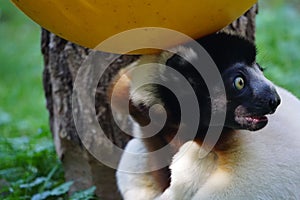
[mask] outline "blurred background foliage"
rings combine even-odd
[[[63,170],[59,161],[56,156],[52,139],[48,124],[48,114],[45,107],[45,102],[42,85],[42,77],[43,63],[40,48],[40,27],[34,23],[18,10],[7,0],[0,0],[0,127],[0,199],[55,199],[59,198],[66,199],[66,193],[72,183],[64,183]],[[300,14],[300,6],[298,0],[261,0],[257,20],[257,46],[259,51],[258,60],[262,66],[266,68],[265,75],[277,84],[293,92],[296,96],[300,97]],[[76,194],[70,199],[91,199],[95,187]]]
[[[258,62],[266,69],[265,73],[267,77],[277,84],[287,89],[300,98],[300,23],[300,7],[299,0],[262,0],[260,1],[259,13],[257,17],[257,39],[256,43],[259,52],[258,57]]]

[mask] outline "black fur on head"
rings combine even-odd
[[[236,63],[243,63],[248,66],[252,66],[255,62],[257,53],[255,45],[251,42],[239,36],[231,35],[224,33],[219,33],[217,34],[213,34],[197,40],[205,49],[210,55],[221,72]]]

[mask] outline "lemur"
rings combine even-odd
[[[256,48],[253,43],[240,37],[223,33],[217,33],[202,38],[197,41],[208,53],[218,67],[225,87],[226,102],[220,102],[211,98],[204,80],[191,64],[182,57],[166,51],[156,55],[144,55],[128,67],[136,67],[146,63],[163,64],[177,71],[187,79],[196,95],[200,112],[199,126],[190,151],[200,149],[207,130],[211,126],[221,126],[210,124],[211,112],[223,113],[226,109],[225,120],[220,138],[211,153],[203,159],[203,163],[197,161],[197,155],[194,159],[199,168],[207,168],[203,172],[199,185],[203,185],[214,175],[223,174],[219,171],[231,171],[234,164],[238,165],[237,158],[231,156],[229,152],[240,146],[240,142],[236,135],[238,130],[258,131],[264,128],[268,122],[266,115],[274,113],[281,101],[275,87],[263,74],[263,68],[256,61]],[[181,111],[179,103],[172,91],[162,85],[154,84],[149,84],[133,91],[129,89],[130,106],[130,115],[138,125],[135,126],[136,135],[147,135],[147,133],[140,133],[139,126],[150,124],[149,109],[156,104],[161,104],[166,111],[167,119],[164,126],[160,132],[152,137],[143,139],[133,139],[126,148],[132,150],[139,149],[138,152],[152,152],[171,142],[172,150],[172,155],[176,154],[173,159],[178,156],[188,143],[184,137],[173,140],[180,124],[184,124],[188,132],[189,122],[180,120]],[[186,197],[172,196],[170,192],[172,188],[179,191],[174,182],[180,182],[181,177],[172,176],[176,162],[172,165],[144,175],[134,174],[119,171],[117,174],[118,184],[124,199],[151,199],[158,198],[167,199],[188,199],[198,191],[188,188],[184,189]],[[150,70],[143,73],[132,74],[127,82],[132,85],[142,79],[158,79],[168,82],[167,77],[171,76],[163,70]],[[196,52],[188,44],[172,49],[197,62],[201,62]],[[157,161],[153,158],[137,161],[136,165],[142,166],[154,164],[162,159],[171,159],[162,157]],[[189,185],[192,174],[185,176],[182,171],[182,183]],[[188,99],[192,95],[179,88],[179,96]],[[125,162],[134,162],[122,158],[120,165]],[[161,112],[158,108],[155,112],[156,116],[160,116]],[[190,179],[185,180],[186,176]],[[187,169],[189,163],[187,160]]]

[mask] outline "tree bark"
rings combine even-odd
[[[44,68],[43,79],[45,94],[47,102],[47,108],[49,112],[50,126],[53,136],[57,153],[63,164],[66,181],[75,181],[69,193],[88,188],[94,185],[97,187],[95,194],[103,199],[121,199],[116,187],[115,178],[115,170],[108,167],[96,160],[86,149],[82,144],[78,136],[75,126],[72,111],[72,102],[73,86],[78,70],[82,63],[92,51],[60,38],[45,30],[42,30],[42,52],[44,56]],[[95,103],[96,113],[99,123],[101,120],[101,126],[111,141],[120,147],[124,147],[130,138],[121,131],[115,124],[112,117],[111,112],[106,93],[108,84],[120,69],[137,58],[137,56],[123,56],[112,64],[100,81],[96,92]],[[227,27],[222,30],[223,31],[241,35],[252,41],[255,41],[255,17],[257,13],[257,4],[241,17]],[[126,125],[128,119],[123,119]]]

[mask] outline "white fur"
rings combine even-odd
[[[214,152],[209,153],[205,158],[199,159],[201,156],[201,151],[199,151],[199,146],[194,142],[190,141],[187,142],[181,147],[179,152],[174,156],[172,164],[170,167],[172,173],[171,182],[171,186],[156,200],[183,200],[194,195],[201,186],[205,184],[211,173],[216,170],[217,166],[216,159],[218,158]],[[194,178],[198,176],[201,178]],[[186,173],[191,172],[193,173]],[[193,180],[193,182],[190,181]]]
[[[150,173],[143,173],[145,174],[127,172],[118,170],[116,174],[117,178],[117,184],[120,191],[122,195],[124,200],[150,200],[160,195],[160,191],[154,183],[154,180]],[[136,171],[141,171],[146,168],[146,166],[148,163],[146,155],[143,159],[133,160],[124,154],[119,164],[119,168],[124,168],[124,166],[129,167],[131,166],[131,169],[136,169]],[[139,139],[133,139],[129,141],[125,149],[125,151],[133,153],[146,153],[147,151],[145,146],[143,142]]]
[[[156,95],[151,86],[148,86],[142,90],[134,90],[142,86],[145,82],[149,83],[153,83],[152,79],[153,80],[159,75],[161,79],[167,79],[166,77],[162,77],[166,67],[165,65],[168,59],[175,54],[172,52],[178,53],[184,57],[185,59],[190,60],[197,58],[197,55],[192,48],[181,46],[171,49],[171,51],[163,51],[159,56],[155,55],[145,55],[141,56],[138,60],[126,67],[130,72],[131,83],[130,96],[132,101],[137,105],[141,103],[150,106],[157,103],[163,105],[159,98],[154,95]],[[151,66],[149,67],[142,67],[145,66]],[[175,79],[177,77],[171,77]]]
[[[277,88],[282,100],[282,102],[275,114],[269,116],[269,122],[267,126],[261,130],[256,132],[242,131],[236,131],[235,137],[238,145],[233,145],[231,149],[226,152],[230,154],[230,160],[227,159],[226,166],[222,166],[222,157],[215,152],[212,152],[206,157],[200,160],[198,155],[201,153],[201,148],[193,142],[186,143],[175,156],[172,164],[170,167],[172,172],[171,179],[171,185],[161,196],[156,189],[154,184],[151,184],[152,178],[150,174],[133,174],[118,172],[117,176],[118,180],[118,185],[125,200],[149,200],[153,199],[162,200],[242,200],[278,200],[288,199],[293,200],[300,199],[300,101],[284,89]],[[142,167],[148,162],[145,160],[127,160],[123,158],[120,164],[130,162],[136,166]],[[133,148],[137,152],[144,151],[141,142],[137,145],[130,141],[127,148]]]

